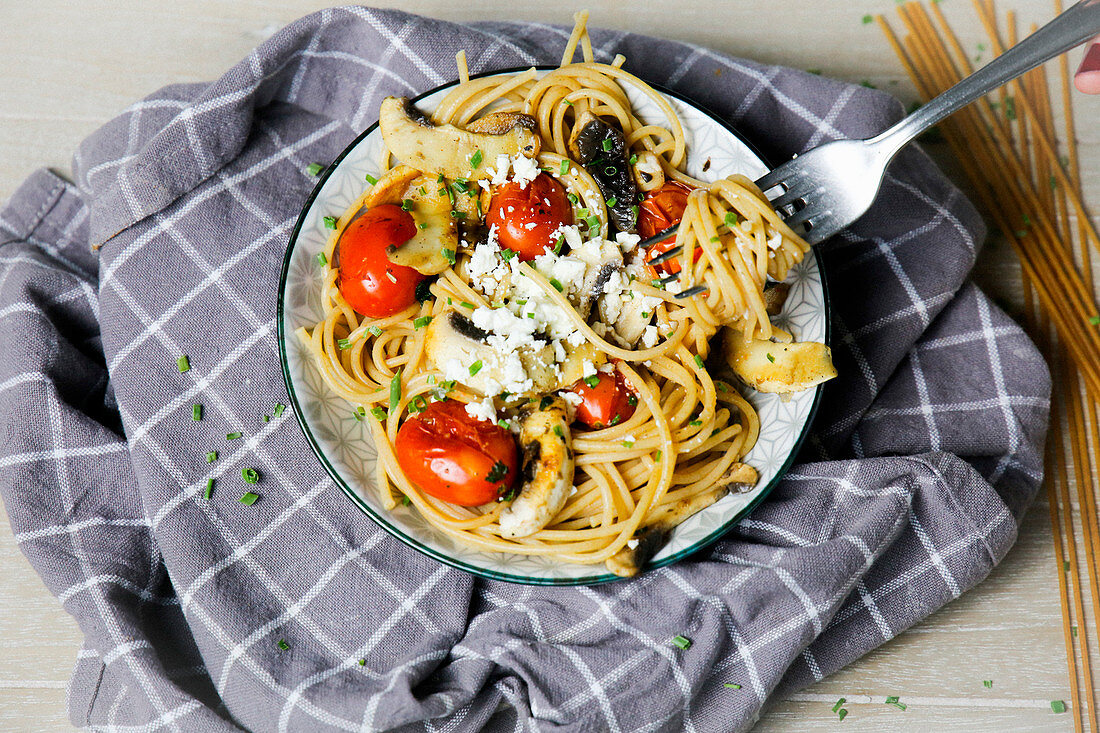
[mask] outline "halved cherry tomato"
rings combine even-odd
[[[634,415],[637,398],[620,373],[616,371],[612,373],[599,372],[593,377],[586,378],[595,382],[593,387],[583,378],[570,387],[570,391],[581,397],[583,402],[576,407],[576,420],[592,428],[601,428],[621,423]]]
[[[360,314],[373,318],[382,318],[403,310],[416,301],[415,288],[425,277],[413,268],[391,263],[386,254],[387,247],[403,244],[416,234],[416,225],[411,215],[395,205],[385,204],[372,208],[350,224],[343,232],[339,244],[339,271],[337,282],[341,294],[350,307]]]
[[[681,221],[687,204],[687,196],[694,189],[678,181],[669,181],[659,188],[648,193],[639,207],[638,232],[643,239],[652,237]],[[681,269],[677,257],[649,268],[657,278],[679,273]],[[675,234],[647,249],[645,258],[647,262],[674,247]],[[697,261],[703,252],[696,248],[693,261]]]
[[[461,401],[430,402],[425,410],[408,418],[399,429],[395,443],[397,459],[406,476],[424,492],[441,500],[464,506],[476,506],[494,501],[510,489],[518,474],[518,453],[512,434],[505,428],[470,416]]]
[[[564,187],[548,174],[542,172],[522,189],[518,183],[510,181],[499,186],[494,193],[485,222],[496,227],[499,244],[518,253],[522,261],[529,261],[555,247],[556,241],[555,232],[563,225],[571,224],[573,220],[571,207]]]

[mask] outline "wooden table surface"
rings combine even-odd
[[[1070,731],[1071,714],[1054,715],[1048,701],[1070,698],[1048,505],[1042,493],[1023,523],[1017,546],[982,585],[858,662],[769,710],[755,730],[834,730],[838,723],[831,706],[840,695],[848,698],[845,730]],[[139,0],[1,0],[0,13],[0,202],[10,196],[22,179],[44,164],[66,172],[76,143],[130,103],[166,84],[212,80],[282,25],[323,5],[305,0],[244,1],[192,0],[156,4]],[[823,74],[856,82],[866,80],[910,102],[916,95],[876,26],[862,24],[864,13],[893,13],[894,0],[805,0],[796,3],[681,0],[669,4],[606,0],[525,3],[514,0],[487,0],[457,7],[441,0],[406,0],[403,9],[451,20],[516,18],[570,24],[573,10],[591,8],[591,23],[699,43],[727,53],[792,67],[822,69]],[[0,666],[0,731],[68,731],[64,691],[81,637],[74,623],[25,562],[6,522],[0,522],[0,631],[5,661]],[[1005,243],[989,241],[974,274],[980,285],[1002,302],[1019,303],[1019,274]],[[1077,97],[1077,112],[1087,199],[1100,207],[1100,133],[1092,122],[1100,117],[1100,98]],[[968,3],[960,0],[942,6],[970,49],[981,40]],[[1044,21],[1051,13],[1046,0],[1002,0],[1002,8],[1015,7],[1022,22]],[[906,712],[882,704],[885,695],[898,695],[909,705]],[[932,150],[957,181],[961,180],[944,151]]]

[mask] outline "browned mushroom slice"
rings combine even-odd
[[[769,340],[756,339],[746,340],[741,332],[726,328],[724,339],[724,355],[734,373],[744,382],[758,391],[770,393],[791,393],[801,391],[836,377],[837,373],[831,359],[831,351],[826,344],[815,342],[776,343]]]
[[[790,290],[790,285],[787,283],[769,283],[764,290],[764,298],[767,312],[769,316],[776,316],[781,312]]]
[[[574,468],[571,447],[571,436],[565,400],[557,396],[546,396],[538,403],[526,409],[521,421],[520,444],[523,455],[521,474],[523,482],[518,496],[500,515],[499,521],[501,536],[511,538],[529,537],[546,526],[563,507],[573,486]]]
[[[584,112],[576,122],[568,144],[571,156],[583,165],[596,181],[605,200],[613,203],[608,209],[609,219],[621,231],[632,233],[636,230],[636,209],[638,192],[628,160],[628,151],[623,133],[619,128],[589,112]]]
[[[449,179],[467,179],[473,181],[490,177],[489,169],[496,165],[497,155],[536,157],[540,150],[540,140],[534,129],[533,120],[520,114],[513,118],[513,126],[498,134],[473,132],[448,124],[436,126],[407,98],[388,97],[380,104],[379,125],[384,141],[391,152],[404,163],[426,173],[440,174]]]

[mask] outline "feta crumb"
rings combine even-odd
[[[596,375],[597,373],[596,367],[592,361],[588,359],[584,359],[582,363],[582,376],[585,378]]]
[[[465,404],[465,410],[468,415],[474,419],[487,421],[495,424],[497,419],[495,407],[491,398],[487,398],[477,401]]]
[[[583,403],[583,398],[579,395],[573,392],[561,392],[560,395],[564,401],[573,406],[576,407]]]
[[[625,232],[620,232],[616,234],[616,241],[624,253],[627,253],[633,251],[641,240],[638,235]]]
[[[459,359],[455,358],[450,358],[444,363],[443,367],[444,375],[447,380],[461,382],[464,378],[468,377],[468,368],[463,366]]]
[[[513,175],[513,180],[519,184],[521,188],[524,188],[540,174],[540,170],[536,160],[532,158],[528,158],[522,154],[518,154],[512,159],[511,164]]]
[[[626,545],[631,550],[636,549],[639,544],[639,540],[635,538],[630,538],[632,539],[627,540]]]
[[[656,327],[652,325],[645,326],[642,336],[642,343],[645,348],[653,348],[658,343],[658,331]]]

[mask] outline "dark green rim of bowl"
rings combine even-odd
[[[276,310],[277,339],[284,382],[299,425],[309,445],[328,474],[359,509],[377,523],[381,528],[406,545],[444,564],[487,579],[529,585],[557,586],[594,585],[625,579],[610,573],[574,578],[552,578],[512,575],[469,564],[428,546],[409,536],[369,505],[332,465],[308,426],[303,408],[298,400],[289,370],[284,322],[284,299],[291,259],[306,217],[328,178],[350,152],[379,126],[376,121],[355,138],[324,171],[307,199],[291,233],[281,270]],[[759,491],[758,495],[731,519],[689,547],[645,566],[642,573],[670,565],[709,547],[754,510],[771,492],[791,467],[809,433],[820,403],[823,386],[818,385],[807,419],[786,460],[771,481]],[[768,163],[755,146],[740,135],[733,126],[708,109],[697,104],[679,93],[651,83],[654,89],[697,109],[741,142],[767,166]],[[824,343],[831,344],[830,304],[826,280],[821,258],[816,258],[821,277],[823,308],[826,322]],[[523,71],[531,67],[514,67],[480,73],[470,76],[476,78]],[[456,80],[435,87],[415,97],[413,102],[457,84]],[[558,67],[547,65],[535,67],[540,70],[551,70]]]

